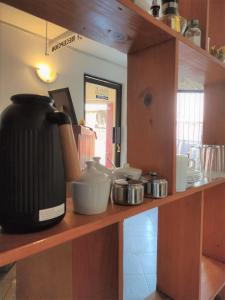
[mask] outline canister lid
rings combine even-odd
[[[143,182],[147,182],[152,180],[153,179],[157,177],[157,172],[150,171],[146,174],[145,174],[141,177],[141,181]]]
[[[143,185],[143,182],[139,180],[135,180],[129,179],[128,180],[124,179],[118,179],[114,181],[114,184],[122,186],[133,185]]]
[[[190,26],[195,27],[199,27],[199,20],[197,19],[192,19],[190,23]]]
[[[154,171],[150,171],[149,174],[150,175],[153,177],[157,176],[157,172]]]
[[[159,184],[167,184],[168,182],[166,179],[162,178],[156,178],[158,179],[154,179],[153,178],[152,183]]]
[[[171,14],[177,14],[178,10],[178,0],[162,0],[162,11],[164,15]]]
[[[142,185],[143,184],[142,181],[138,180],[128,180],[128,184],[131,185]]]
[[[114,181],[114,184],[123,186],[127,186],[128,185],[128,181],[125,179],[118,179]]]

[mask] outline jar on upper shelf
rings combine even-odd
[[[162,21],[174,30],[181,33],[182,34],[184,34],[185,31],[187,26],[187,20],[179,15],[179,4],[178,0],[162,0],[162,13],[163,15],[161,19]]]
[[[195,19],[194,19],[189,22],[187,29],[185,33],[185,37],[191,41],[194,44],[200,47],[201,47],[201,30],[199,26],[199,20]]]
[[[159,19],[160,6],[158,2],[158,0],[153,0],[152,3],[152,4],[150,8],[152,12],[152,14],[155,18]]]

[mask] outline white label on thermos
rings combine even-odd
[[[65,210],[65,205],[64,203],[62,204],[51,208],[39,210],[39,222],[49,220],[60,216],[64,214]]]

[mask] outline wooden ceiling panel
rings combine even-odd
[[[173,32],[165,25],[158,21],[135,5],[129,0],[81,0],[58,0],[50,1],[40,0],[36,1],[24,0],[4,0],[3,2],[10,5],[56,24],[101,43],[114,48],[122,52],[127,53],[134,52],[162,42],[172,38]]]

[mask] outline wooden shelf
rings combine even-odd
[[[75,214],[73,213],[71,200],[68,200],[67,214],[62,222],[55,226],[46,230],[40,232],[28,234],[0,234],[0,266],[10,263],[56,246],[84,235],[121,221],[124,219],[153,208],[162,206],[189,196],[218,185],[225,183],[225,179],[219,179],[210,183],[197,187],[188,189],[187,191],[181,193],[177,193],[166,198],[158,200],[146,199],[142,205],[136,206],[122,206],[110,204],[106,212],[100,215],[92,216],[86,216]]]
[[[179,75],[183,78],[190,78],[202,84],[212,83],[225,80],[225,65],[217,59],[213,57],[206,51],[194,45],[180,34],[174,31],[160,21],[156,19],[129,0],[114,0],[110,1],[98,0],[88,1],[90,0],[72,0],[66,1],[67,10],[64,1],[58,0],[54,1],[54,5],[51,1],[47,2],[43,0],[30,2],[29,0],[4,0],[3,2],[55,23],[89,38],[125,53],[133,53],[144,49],[167,41],[171,39],[177,39],[179,43]]]
[[[179,78],[188,79],[195,81],[204,86],[204,85],[218,83],[225,81],[225,64],[221,62],[217,59],[201,48],[194,45],[184,38],[180,36],[179,41]]]
[[[225,285],[225,264],[222,263],[204,256],[202,257],[201,272],[201,294],[200,299],[203,300],[213,300],[218,293]],[[156,292],[155,292],[146,299],[147,300],[169,300],[170,298],[160,293]]]
[[[175,122],[177,85],[178,79],[190,79],[199,83],[205,88],[205,103],[204,138],[207,143],[223,144],[224,121],[224,91],[225,65],[204,50],[194,45],[181,35],[153,17],[129,0],[57,0],[53,1],[5,0],[3,2],[41,18],[59,25],[84,36],[128,54],[128,160],[135,165],[141,164],[147,168],[156,170],[169,180],[171,192],[175,190],[175,138],[176,126]],[[142,205],[134,207],[128,207],[109,204],[106,213],[94,216],[81,216],[73,213],[71,200],[68,200],[67,214],[61,223],[45,231],[23,235],[0,234],[0,266],[13,262],[73,240],[71,259],[73,263],[71,271],[76,282],[76,299],[81,298],[78,294],[90,288],[89,299],[94,293],[94,278],[102,287],[111,285],[115,281],[113,290],[120,289],[120,300],[122,292],[122,220],[155,207],[161,207],[159,211],[158,276],[158,287],[175,299],[199,299],[199,290],[201,285],[201,300],[211,300],[225,284],[225,265],[214,260],[202,257],[202,232],[207,229],[202,219],[210,212],[206,220],[213,223],[213,230],[219,234],[219,241],[224,236],[220,221],[224,206],[223,198],[218,196],[224,188],[225,179],[219,179],[210,183],[192,188],[182,193],[177,193],[160,200],[146,199]],[[208,27],[209,1],[195,1],[183,0],[183,13],[188,19],[193,16],[198,7],[197,18],[203,27],[203,46],[205,46],[208,36]],[[156,99],[149,108],[140,105],[145,92],[150,92]],[[108,276],[100,272],[101,250],[105,248],[106,258],[104,266],[107,271],[113,266]],[[34,271],[32,258],[27,271],[27,278],[31,278],[30,273]],[[88,268],[92,259],[96,262],[91,274]],[[221,204],[212,211],[211,200]],[[217,197],[210,190],[206,193],[201,193],[216,186]],[[25,279],[24,273],[25,269],[22,260],[20,275]],[[212,253],[216,255],[218,243],[213,243]],[[148,299],[162,299],[156,292]],[[49,290],[49,281],[53,284],[53,280],[46,280],[46,289]],[[24,280],[26,288],[21,287],[21,291],[27,290],[27,280]],[[142,147],[141,141],[146,145],[146,139],[150,147]],[[48,259],[44,258],[42,265],[44,269]],[[66,278],[60,269],[60,280]],[[137,153],[143,153],[140,162]],[[170,270],[176,265],[172,276]],[[218,35],[218,42],[222,39],[222,35]],[[199,268],[201,262],[201,284]],[[39,270],[39,256],[36,262]],[[50,267],[50,274],[56,269]],[[93,251],[96,255],[97,259],[93,259]],[[52,258],[52,253],[45,253]],[[63,256],[57,254],[56,259]],[[218,26],[215,21],[215,31]],[[120,280],[116,281],[119,273]],[[109,299],[116,299],[112,295]],[[138,140],[141,133],[144,135]],[[85,281],[88,276],[90,281]],[[140,148],[134,148],[138,144]]]
[[[201,300],[212,300],[225,285],[225,263],[222,263],[218,261],[203,256],[202,260],[201,271]]]
[[[137,51],[170,39],[176,37],[176,33],[167,26],[157,20],[134,4],[129,0],[123,0],[119,1],[113,0],[108,1],[102,0],[69,0],[65,1],[59,0],[55,0],[54,2],[41,0],[37,1],[21,0],[5,0],[4,2],[17,8],[54,23],[101,43],[126,53]]]

